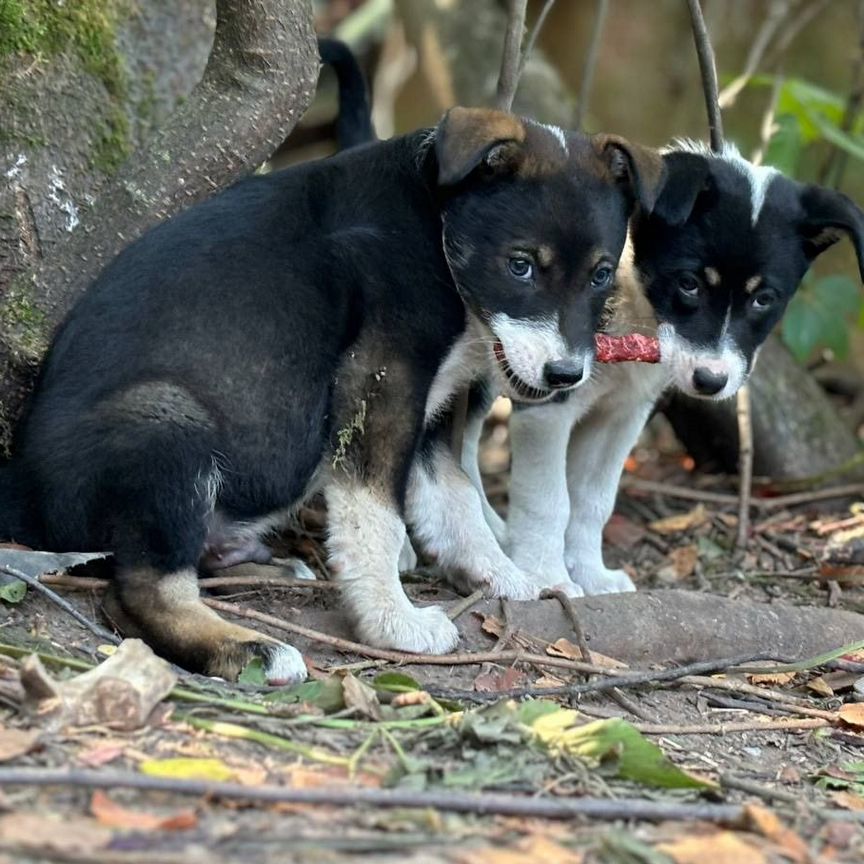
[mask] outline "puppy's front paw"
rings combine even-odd
[[[376,647],[400,650],[412,653],[445,654],[457,646],[459,636],[457,628],[440,607],[432,606],[418,608],[407,603],[369,614],[357,622],[356,627],[359,640]]]
[[[264,654],[264,674],[268,683],[272,685],[292,685],[304,681],[307,676],[307,668],[302,656],[298,650],[292,646],[283,643],[279,643],[268,647]]]
[[[538,598],[542,586],[535,581],[530,574],[524,572],[506,559],[498,563],[485,562],[464,572],[464,576],[472,590],[481,589],[486,596],[512,600],[532,600]]]
[[[304,681],[307,676],[307,668],[302,656],[297,649],[287,644],[262,637],[245,641],[230,639],[220,644],[217,649],[208,660],[204,669],[205,674],[226,679],[230,681],[236,681],[241,672],[252,662],[256,660],[261,663],[264,676],[268,684],[289,686]]]
[[[589,596],[601,594],[635,592],[636,588],[629,575],[622,569],[609,569],[604,567],[590,568],[581,567],[577,564],[568,567],[571,580],[582,589],[585,595]]]

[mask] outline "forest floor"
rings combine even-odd
[[[864,860],[864,690],[864,645],[825,645],[842,650],[788,668],[763,661],[683,669],[689,662],[752,653],[753,633],[741,636],[741,651],[714,654],[718,634],[735,646],[736,609],[814,607],[812,616],[864,610],[864,593],[853,551],[864,522],[849,498],[756,499],[746,552],[735,553],[735,481],[695,473],[661,429],[631,460],[606,538],[608,559],[632,572],[642,595],[657,604],[730,597],[736,604],[688,621],[688,643],[651,636],[640,656],[629,642],[617,653],[615,626],[597,632],[589,602],[572,619],[555,598],[524,605],[483,601],[467,606],[440,578],[408,576],[405,588],[416,603],[441,602],[458,614],[464,653],[442,666],[413,658],[391,661],[352,644],[330,584],[323,580],[298,586],[280,567],[236,567],[217,597],[245,615],[256,611],[314,632],[290,635],[262,622],[243,621],[297,645],[309,664],[310,681],[290,690],[263,687],[253,668],[238,686],[186,674],[139,728],[122,731],[109,721],[73,726],[52,722],[51,703],[34,704],[21,688],[22,654],[38,651],[51,675],[62,682],[110,655],[113,649],[32,588],[16,603],[0,602],[0,862],[202,862],[457,862],[463,864],[573,864],[604,861],[625,864],[761,864],[765,862],[855,862]],[[54,587],[90,620],[99,621],[101,570],[98,562],[53,579]],[[279,555],[299,554],[323,577],[323,515],[307,509],[298,532],[282,539]],[[494,425],[483,452],[492,502],[506,509],[506,438]],[[47,783],[51,768],[72,772],[52,785],[10,783],[8,771],[31,769]],[[640,626],[631,605],[597,605],[626,629]],[[261,787],[299,794],[261,801]],[[183,783],[232,784],[216,793]],[[507,700],[507,690],[531,689],[526,699]],[[537,623],[557,615],[554,633]],[[590,816],[563,811],[569,806],[590,808]],[[129,788],[143,779],[158,789]]]

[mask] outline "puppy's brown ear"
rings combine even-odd
[[[522,157],[521,145],[525,138],[525,129],[519,118],[508,113],[489,109],[454,107],[447,112],[437,127],[435,141],[436,154],[439,168],[438,183],[443,186],[453,185],[464,179],[481,164],[496,173],[512,172],[518,167]]]
[[[656,150],[632,143],[616,135],[599,134],[592,137],[595,150],[605,162],[611,175],[616,182],[627,187],[642,209],[648,212],[652,211],[666,178],[666,170],[661,155]]]
[[[852,241],[856,252],[862,281],[864,281],[864,213],[853,201],[843,194],[817,185],[808,185],[803,188],[801,195],[801,203],[806,213],[800,227],[805,254],[811,261],[845,235]]]

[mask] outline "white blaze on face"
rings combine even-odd
[[[658,329],[660,344],[661,363],[668,369],[671,384],[688,395],[716,400],[727,399],[734,395],[746,381],[749,373],[745,356],[730,338],[724,335],[716,348],[708,348],[694,345],[677,334],[672,324],[664,323]],[[697,391],[694,385],[694,372],[699,368],[707,370],[716,375],[724,375],[728,378],[725,385],[718,393],[708,396]]]
[[[582,382],[589,378],[592,354],[581,351],[573,351],[567,345],[560,331],[557,316],[543,319],[523,319],[513,318],[503,313],[496,313],[489,319],[489,327],[502,345],[509,370],[522,382],[540,391],[548,391],[543,374],[547,363],[569,359],[583,366]]]

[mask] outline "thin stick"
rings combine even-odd
[[[570,624],[575,636],[577,645],[583,662],[590,664],[592,659],[583,630],[576,611],[569,597],[562,591],[558,589],[545,589],[541,592],[540,599],[551,598],[558,600],[568,621]]]
[[[115,635],[86,617],[67,601],[50,588],[43,584],[39,579],[8,565],[0,565],[0,571],[24,582],[36,591],[41,593],[99,638],[114,645],[119,644],[121,640]]]
[[[800,801],[800,795],[782,790],[762,785],[755,782],[726,773],[721,773],[718,778],[722,786],[728,789],[733,789],[755,795],[768,801],[775,800],[797,805]]]
[[[520,51],[523,35],[527,4],[527,0],[509,0],[508,20],[498,81],[496,105],[499,110],[510,112],[518,85],[518,77],[520,66]]]
[[[727,506],[737,505],[738,497],[732,494],[698,490],[686,487],[654,481],[649,481],[625,476],[621,488],[625,490],[630,490],[662,495],[683,500],[689,500]]]
[[[484,598],[484,593],[480,588],[470,595],[464,598],[460,601],[456,603],[447,611],[447,615],[450,620],[454,621]]]
[[[864,492],[864,483],[854,483],[818,490],[778,496],[771,498],[760,499],[754,502],[754,506],[766,510],[777,509],[839,498],[861,496]]]
[[[203,588],[244,587],[264,587],[293,589],[338,590],[337,583],[324,580],[314,580],[248,575],[246,576],[225,576],[203,577],[198,580],[198,585]],[[110,580],[90,577],[73,576],[66,574],[43,574],[39,579],[41,584],[72,590],[90,590],[95,591],[106,590]]]
[[[127,788],[212,798],[216,797],[237,800],[345,807],[366,806],[385,808],[404,808],[435,809],[449,812],[527,816],[552,819],[569,819],[583,817],[606,820],[679,821],[704,821],[734,825],[743,823],[744,809],[739,805],[717,804],[685,804],[648,801],[643,799],[549,798],[523,797],[499,794],[468,794],[451,791],[426,792],[364,788],[297,789],[271,785],[251,786],[239,784],[155,777],[127,772],[28,768],[0,768],[0,787],[19,786],[50,786],[96,788]]]
[[[687,0],[691,21],[691,25],[700,69],[709,127],[711,148],[718,152],[723,149],[724,139],[722,117],[718,99],[718,86],[714,52],[703,16],[699,0]]]
[[[822,718],[793,718],[770,721],[747,721],[713,724],[634,724],[639,731],[645,734],[656,735],[666,735],[677,734],[692,735],[699,734],[722,735],[735,732],[760,731],[795,731],[822,728],[832,725],[829,720]]]
[[[749,386],[745,384],[738,391],[736,398],[736,409],[739,439],[739,485],[738,524],[735,545],[738,550],[746,549],[750,525],[750,505],[752,493],[753,455],[753,441],[750,392]]]
[[[474,702],[484,702],[542,696],[573,696],[591,692],[601,692],[615,687],[628,688],[672,682],[693,675],[717,673],[751,661],[740,657],[709,661],[703,661],[671,669],[646,671],[641,673],[614,675],[607,672],[607,676],[583,683],[554,687],[521,688],[489,693],[444,688],[428,687],[427,690],[433,697]],[[759,655],[763,659],[768,659],[770,654]]]
[[[546,1],[537,19],[522,52],[518,72],[518,78],[521,78],[528,60],[533,51],[535,44],[544,25],[547,17],[555,3],[555,0],[546,0]]]
[[[594,76],[596,69],[601,41],[608,10],[608,0],[597,0],[595,17],[587,53],[584,60],[581,75],[580,86],[574,120],[574,129],[580,130],[587,112],[593,85]]]

